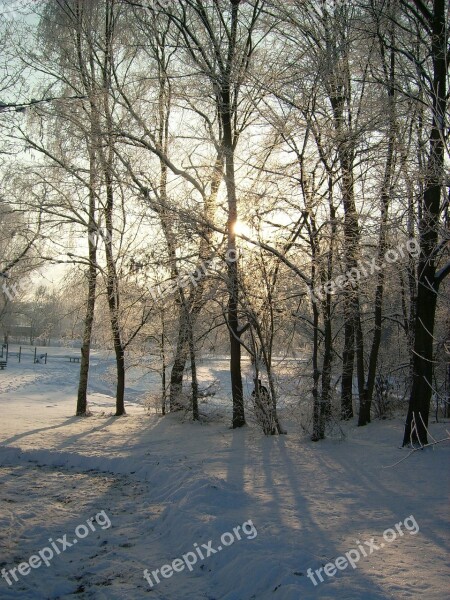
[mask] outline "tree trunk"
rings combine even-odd
[[[108,303],[110,315],[110,321],[113,344],[116,361],[117,382],[116,389],[116,417],[125,414],[124,401],[125,379],[125,367],[124,348],[120,329],[119,302],[119,284],[114,260],[112,242],[112,207],[113,197],[112,182],[108,174],[106,174],[107,199],[106,220],[107,238],[105,242],[107,267],[106,284]]]
[[[90,153],[90,179],[89,202],[89,217],[88,240],[89,265],[88,272],[88,294],[86,308],[86,313],[84,325],[83,342],[81,350],[80,371],[78,390],[76,416],[82,416],[86,415],[87,409],[87,392],[90,361],[90,353],[96,298],[96,282],[97,276],[96,253],[96,238],[95,217],[95,196],[94,189],[95,181],[94,168],[95,159],[94,152],[91,148]]]
[[[313,377],[313,386],[312,390],[313,402],[313,433],[311,437],[311,441],[318,441],[325,438],[325,424],[324,413],[318,388],[320,377],[320,372],[318,366],[318,339],[319,317],[319,312],[316,303],[313,303],[312,307],[313,311],[313,350],[312,355]]]
[[[433,118],[430,136],[430,147],[423,199],[422,212],[419,225],[421,252],[419,260],[418,281],[414,335],[413,380],[403,440],[403,446],[415,441],[424,445],[428,443],[427,432],[432,390],[434,329],[438,287],[442,279],[436,279],[435,252],[438,240],[441,192],[445,167],[444,159],[445,120],[447,104],[446,92],[447,60],[447,41],[445,0],[433,0],[433,14],[428,18],[431,31],[431,52],[433,68]]]
[[[230,41],[230,49],[225,77],[222,89],[221,119],[223,131],[223,146],[225,158],[225,176],[228,205],[228,219],[227,224],[228,248],[228,323],[230,343],[230,368],[233,408],[232,427],[236,428],[245,425],[245,417],[241,368],[241,347],[238,315],[239,293],[238,267],[235,228],[237,221],[237,201],[235,177],[234,153],[230,80],[236,35],[238,5],[235,1],[232,6],[232,31]]]
[[[117,381],[116,390],[116,417],[125,414],[124,400],[125,384],[125,359],[124,348],[120,328],[118,278],[114,261],[112,240],[113,228],[112,230],[113,194],[112,179],[110,174],[112,168],[110,162],[104,174],[105,178],[107,200],[105,211],[106,227],[107,235],[105,241],[105,245],[107,268],[106,284],[108,303],[110,315],[110,321],[116,364]]]
[[[238,284],[237,263],[229,263],[228,270],[228,290],[229,294],[228,309],[228,323],[230,339],[230,370],[232,390],[233,409],[232,426],[235,428],[245,425],[245,417],[243,397],[243,390],[241,370],[241,348],[238,317],[238,293],[237,288]]]
[[[345,105],[350,102],[350,86],[347,57],[340,67],[344,73],[332,75],[330,85],[330,101],[333,111],[335,135],[338,146],[337,151],[342,179],[342,195],[344,214],[345,263],[347,271],[355,274],[347,288],[344,300],[345,304],[344,315],[344,341],[341,392],[341,414],[344,419],[350,419],[353,415],[352,401],[353,397],[353,376],[355,353],[356,347],[358,387],[360,394],[364,388],[364,342],[360,318],[358,272],[358,259],[360,234],[357,214],[355,205],[353,168],[354,156],[354,143],[351,138],[351,131],[346,130],[344,114]]]
[[[167,392],[166,387],[167,386],[166,381],[166,359],[165,340],[164,321],[164,317],[162,313],[161,324],[162,329],[161,334],[161,348],[160,346],[162,365],[161,371],[162,393],[162,398],[161,403],[162,413],[163,417],[166,413],[166,396]]]
[[[115,342],[114,347],[116,359],[117,380],[116,395],[116,411],[115,416],[120,416],[125,414],[124,398],[125,386],[125,356],[124,351],[120,342]]]
[[[114,191],[113,180],[114,145],[114,136],[109,94],[111,89],[112,67],[112,55],[114,28],[114,1],[105,4],[105,40],[103,74],[103,106],[105,122],[105,148],[101,150],[102,165],[106,192],[105,218],[106,230],[105,249],[107,267],[106,280],[106,285],[110,317],[111,328],[116,364],[117,381],[116,390],[116,417],[125,414],[124,400],[125,386],[125,354],[120,325],[120,299],[119,284],[113,248]]]
[[[182,392],[183,378],[187,357],[187,353],[188,349],[187,340],[188,333],[186,323],[185,324],[186,318],[184,307],[180,307],[180,315],[178,329],[178,335],[174,361],[171,371],[170,380],[169,407],[170,413],[182,409],[180,402]]]
[[[350,420],[353,416],[353,377],[354,355],[354,327],[349,308],[349,296],[346,292],[344,300],[345,305],[344,312],[344,338],[343,361],[341,383],[341,418],[344,420]]]
[[[332,334],[331,311],[331,298],[327,293],[324,310],[324,351],[322,368],[321,399],[322,412],[324,420],[329,419],[331,415],[331,391],[332,359]]]
[[[192,326],[189,326],[189,350],[191,370],[191,384],[192,396],[191,394],[193,420],[198,422],[199,418],[198,393],[198,382],[196,364],[195,349],[194,336]]]

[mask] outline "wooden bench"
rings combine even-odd
[[[75,362],[79,363],[80,362],[80,358],[82,357],[78,356],[69,356],[68,359],[69,357],[69,362],[74,362],[75,364]]]
[[[4,369],[7,365],[7,361],[5,360],[0,360],[0,369],[3,370],[4,370]]]

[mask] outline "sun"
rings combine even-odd
[[[236,235],[244,235],[248,237],[252,236],[251,235],[251,228],[246,224],[241,221],[237,220],[233,227],[233,230]]]

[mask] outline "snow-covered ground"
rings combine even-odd
[[[210,418],[194,424],[178,415],[160,416],[149,412],[142,406],[147,391],[158,393],[158,375],[132,370],[127,391],[127,417],[112,417],[111,358],[94,352],[90,392],[91,418],[74,418],[78,365],[64,358],[79,351],[50,348],[48,365],[34,364],[29,356],[20,363],[11,355],[6,371],[0,371],[0,541],[1,599],[73,599],[254,600],[342,599],[347,600],[412,599],[443,600],[449,596],[448,442],[414,454],[394,467],[408,452],[398,448],[402,433],[402,419],[377,422],[363,429],[348,424],[346,440],[330,439],[317,444],[309,442],[286,406],[284,413],[288,436],[264,438],[255,427],[230,430],[227,359],[205,360],[199,368],[202,382],[219,381],[217,397],[200,407]],[[445,437],[446,424],[431,424],[431,432],[435,438]],[[39,551],[49,564],[17,570],[24,561],[38,566]],[[348,562],[360,554],[354,569]],[[142,576],[146,568],[153,586]],[[252,380],[247,373],[246,389]]]

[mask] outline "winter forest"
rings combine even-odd
[[[443,599],[448,592],[448,469],[450,422],[449,6],[446,0],[0,0],[0,413],[0,598],[26,600],[156,598],[163,600]]]

